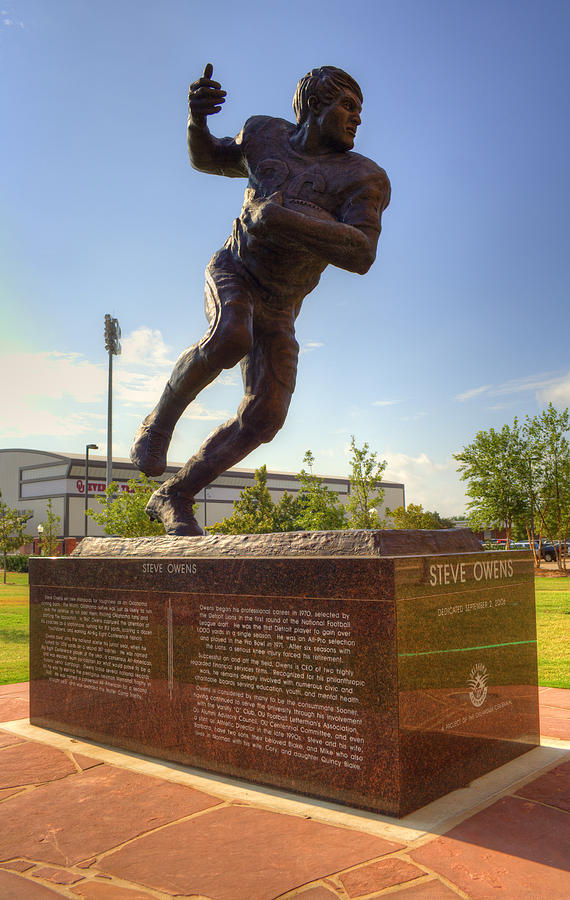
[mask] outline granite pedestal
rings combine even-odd
[[[71,559],[31,559],[31,723],[195,767],[399,817],[537,746],[539,735],[533,567],[530,554],[517,552],[482,553],[469,531],[417,533],[352,532],[212,538],[86,539]]]

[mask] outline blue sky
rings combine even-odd
[[[463,489],[451,457],[480,430],[538,412],[549,400],[562,409],[570,403],[568,342],[570,265],[569,239],[570,157],[568,111],[570,3],[550,0],[401,0],[217,3],[214,7],[187,1],[83,0],[0,2],[0,186],[1,398],[0,445],[83,452],[86,442],[106,445],[106,357],[103,344],[103,315],[109,311],[121,321],[124,353],[116,363],[114,453],[126,455],[139,420],[153,407],[178,353],[204,333],[203,271],[212,253],[223,243],[241,206],[245,182],[194,173],[186,155],[186,90],[209,60],[228,95],[224,110],[209,121],[216,135],[234,135],[250,114],[270,114],[292,119],[291,100],[297,80],[310,68],[331,63],[348,70],[364,91],[363,122],[354,148],[386,168],[393,190],[374,267],[364,278],[330,267],[300,313],[297,335],[302,349],[297,387],[286,424],[275,440],[252,453],[241,465],[297,471],[309,447],[322,474],[347,474],[350,434],[388,460],[387,477],[405,481],[407,500],[450,514],[464,511]],[[241,397],[239,370],[232,370],[204,392],[181,421],[172,446],[170,460],[184,462],[211,429],[233,413]]]

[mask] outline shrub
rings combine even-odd
[[[29,556],[21,554],[23,555],[7,555],[6,560],[7,570],[13,572],[27,573],[29,570]]]

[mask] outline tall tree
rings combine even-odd
[[[401,506],[397,507],[393,510],[387,509],[386,513],[392,520],[393,527],[396,529],[445,529],[454,527],[454,522],[450,519],[442,517],[438,512],[434,511],[423,510],[422,504],[414,504],[410,503],[407,507]]]
[[[532,496],[534,506],[540,522],[541,530],[557,548],[558,567],[562,570],[566,569],[566,554],[560,552],[560,547],[566,546],[570,523],[570,446],[567,435],[570,429],[570,416],[568,408],[560,412],[550,403],[547,408],[540,414],[531,419],[527,417],[524,430],[527,442],[529,467],[532,463],[532,470],[535,489]]]
[[[383,474],[387,464],[385,460],[378,461],[376,452],[371,451],[366,441],[361,449],[356,446],[354,435],[351,439],[350,478],[350,495],[347,507],[349,514],[348,527],[354,529],[374,529],[383,527],[384,522],[380,517],[376,508],[382,504],[384,496],[384,491],[380,486]]]
[[[0,500],[0,552],[2,553],[3,567],[3,580],[6,584],[7,564],[7,555],[13,551],[18,549],[25,541],[25,536],[24,532],[25,524],[31,516],[30,512],[22,513],[15,509],[11,508]]]
[[[51,498],[47,500],[46,514],[46,518],[43,523],[43,530],[41,538],[41,551],[42,555],[48,557],[57,555],[59,544],[59,525],[61,521],[61,517],[53,512],[52,502]]]
[[[313,473],[313,467],[315,459],[311,451],[307,449],[303,461],[305,466],[297,476],[302,487],[296,500],[298,505],[298,514],[296,520],[296,528],[303,530],[319,531],[328,530],[338,530],[346,527],[346,510],[338,500],[338,493],[332,490],[325,484],[323,479]]]
[[[127,482],[128,491],[121,491],[116,481],[110,484],[102,497],[96,498],[101,506],[100,511],[88,510],[88,515],[103,528],[106,534],[124,537],[134,537],[158,535],[166,533],[161,522],[151,521],[145,511],[145,507],[152,494],[160,485],[141,473],[138,479],[132,479]]]
[[[473,442],[454,455],[459,464],[458,469],[462,479],[468,482],[466,493],[471,498],[468,504],[471,522],[475,528],[504,527],[506,531],[506,549],[510,547],[511,533],[514,520],[524,514],[528,504],[528,494],[521,480],[515,474],[520,468],[521,453],[525,452],[517,419],[512,426],[504,425],[501,430],[478,431]]]
[[[296,501],[290,494],[285,493],[277,505],[273,501],[267,485],[267,469],[265,465],[255,471],[253,485],[242,490],[238,499],[234,503],[234,511],[232,515],[209,527],[208,532],[214,534],[243,534],[270,533],[295,530],[295,523],[298,512]]]

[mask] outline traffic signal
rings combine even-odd
[[[121,351],[120,341],[121,331],[118,320],[109,314],[105,314],[105,347],[108,352],[114,355],[119,355]]]

